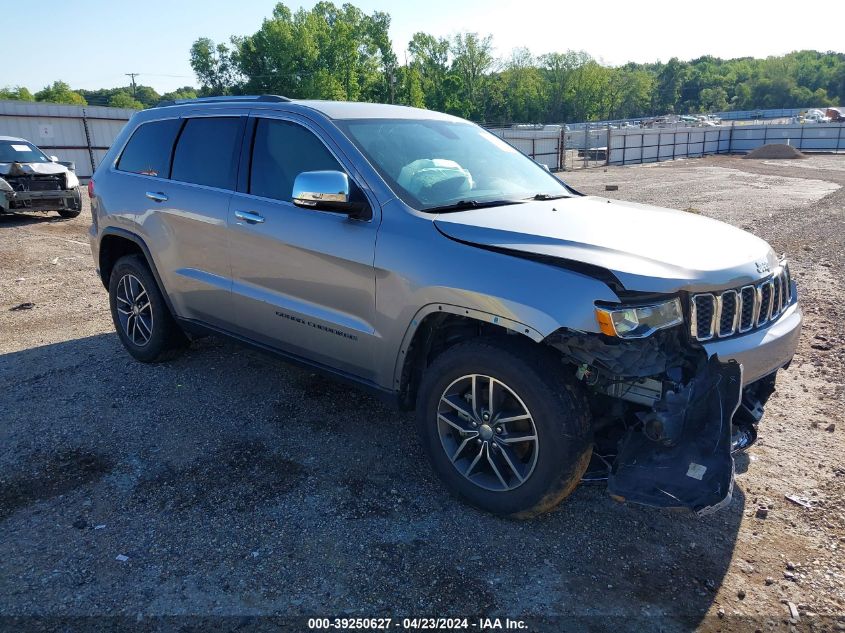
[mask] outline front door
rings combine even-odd
[[[238,332],[248,338],[366,380],[372,379],[375,301],[374,252],[380,209],[374,208],[371,220],[353,220],[345,215],[300,208],[291,203],[293,179],[303,171],[330,170],[349,172],[330,141],[324,141],[307,121],[291,115],[284,117],[263,116],[254,119],[247,131],[252,134],[249,163],[241,168],[248,170],[248,178],[241,178],[242,190],[232,197],[228,216],[233,308]]]

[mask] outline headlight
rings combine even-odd
[[[683,323],[683,314],[680,301],[677,297],[668,301],[648,305],[621,307],[616,308],[600,307],[595,308],[596,317],[602,332],[607,335],[625,338],[644,338],[656,331]]]

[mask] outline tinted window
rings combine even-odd
[[[300,125],[284,121],[259,119],[255,131],[250,178],[250,194],[282,200],[290,202],[294,180],[299,173],[307,171],[328,170],[345,171],[322,142],[312,133]]]
[[[235,184],[237,161],[240,152],[241,138],[241,120],[236,117],[212,117],[188,119],[179,137],[173,159],[172,180],[229,189],[234,189]]]
[[[167,178],[170,170],[170,159],[174,140],[180,125],[180,119],[169,119],[142,124],[133,134],[118,163],[118,169],[130,172]]]

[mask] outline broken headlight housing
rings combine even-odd
[[[594,309],[601,332],[607,335],[623,338],[646,338],[656,331],[678,325],[683,322],[683,313],[679,297],[669,300],[645,305],[608,307],[598,306]]]

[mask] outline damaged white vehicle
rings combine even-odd
[[[78,216],[82,208],[80,186],[73,163],[59,162],[55,156],[49,157],[37,147],[24,139],[14,137],[0,136],[0,214],[24,211],[57,211],[62,217],[71,218]]]

